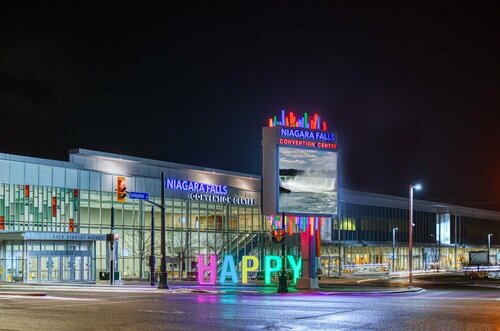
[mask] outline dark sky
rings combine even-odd
[[[127,8],[122,1],[112,5],[52,1],[21,4],[11,0],[11,8],[4,3],[0,9],[0,105],[1,109],[0,152],[67,160],[67,149],[80,147],[257,174],[261,173],[261,127],[282,108],[320,113],[339,134],[341,176],[344,188],[406,196],[409,183],[421,181],[425,189],[415,197],[500,210],[500,84],[499,1],[479,1],[460,8],[460,2],[434,2],[430,5],[370,5],[348,1],[311,2],[213,3],[207,1],[144,7],[140,1]]]

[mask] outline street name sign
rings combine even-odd
[[[128,196],[129,196],[130,199],[149,200],[149,194],[145,192],[129,192]]]

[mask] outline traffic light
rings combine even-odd
[[[273,230],[272,233],[272,241],[275,243],[283,243],[285,239],[286,231],[284,230]]]
[[[118,202],[125,202],[126,194],[127,196],[126,185],[126,180],[124,176],[119,176],[117,177],[116,194],[116,198]]]

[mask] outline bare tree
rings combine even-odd
[[[173,232],[173,255],[179,259],[180,263],[180,272],[182,276],[188,269],[187,264],[194,259],[195,249],[198,245],[198,238],[193,232],[188,230],[184,231],[179,231]]]
[[[134,259],[139,259],[139,278],[144,278],[144,266],[151,253],[151,231],[147,229],[141,227],[137,227],[127,233],[125,237],[125,241],[124,245],[130,250]],[[160,252],[160,244],[158,240],[155,240],[155,252]]]

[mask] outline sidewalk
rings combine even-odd
[[[431,275],[441,275],[453,273],[458,273],[455,271],[450,271],[442,269],[443,270],[416,270],[412,271],[412,275],[414,276]],[[393,278],[402,277],[409,277],[409,271],[400,271],[396,272],[392,272],[388,275]]]
[[[200,285],[196,282],[192,281],[187,281],[171,280],[169,282],[170,290],[159,289],[155,286],[151,286],[149,282],[139,281],[126,281],[125,284],[112,286],[107,283],[101,282],[94,284],[8,284],[4,283],[0,284],[0,295],[16,295],[13,293],[19,293],[19,295],[28,295],[25,293],[35,293],[32,295],[39,295],[52,291],[89,292],[132,292],[136,293],[145,292],[153,294],[166,293],[197,293],[220,294],[241,294],[272,295],[276,294],[277,284],[265,285],[260,281],[255,282],[243,285],[239,284],[235,285],[218,285],[214,286]],[[415,287],[410,289],[404,286],[385,286],[379,284],[375,286],[366,285],[351,279],[338,278],[336,279],[322,279],[320,282],[320,288],[311,290],[298,290],[293,285],[289,285],[289,294],[296,295],[302,294],[307,295],[319,294],[324,295],[367,295],[374,294],[374,295],[411,292],[417,292],[423,289]]]

